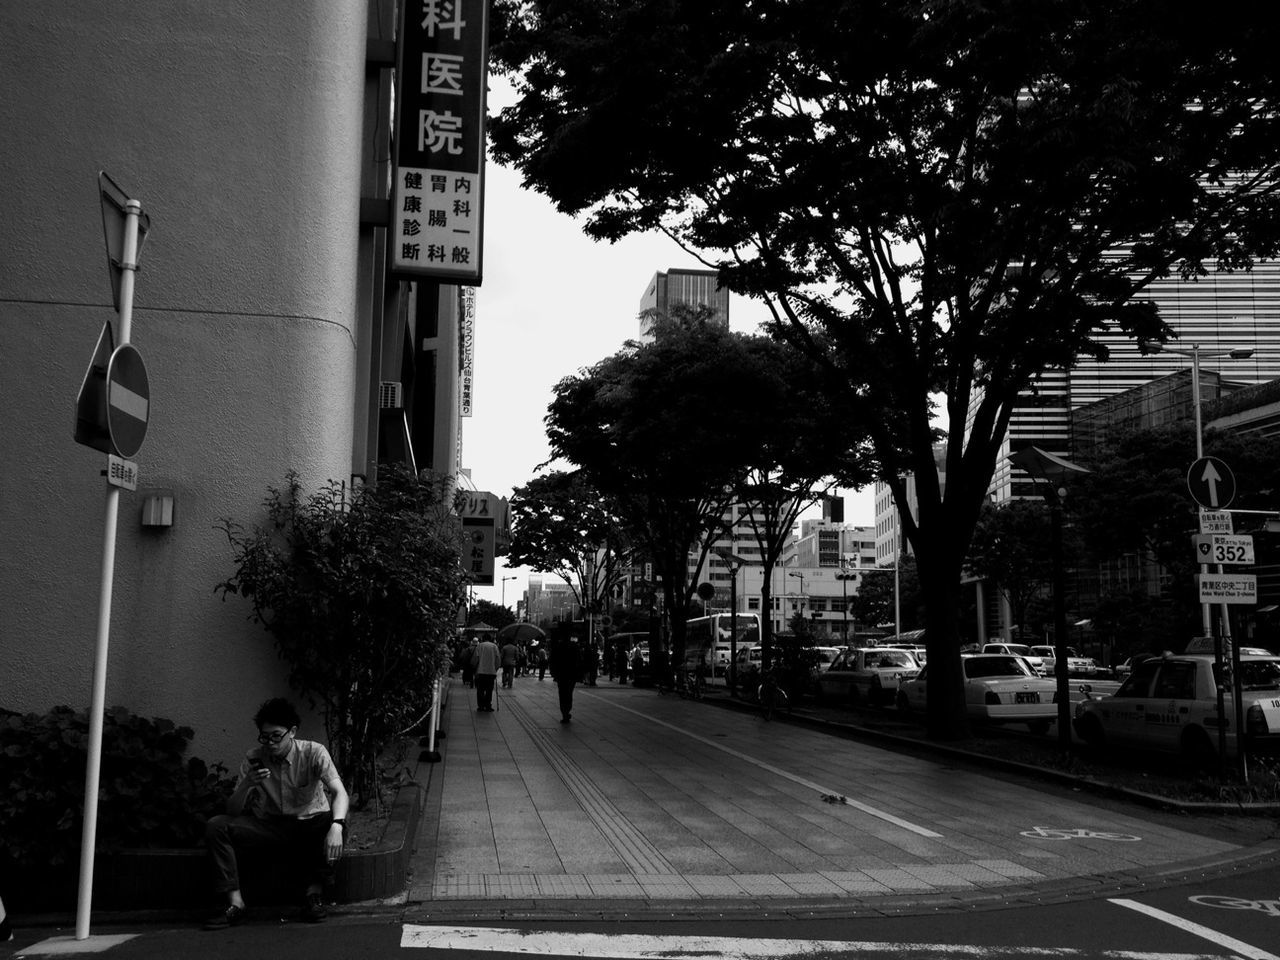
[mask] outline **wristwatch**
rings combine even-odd
[[[347,827],[345,818],[335,818],[330,822],[334,825],[339,825],[341,828],[345,838]]]

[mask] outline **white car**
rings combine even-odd
[[[982,654],[1000,654],[1018,656],[1026,660],[1033,670],[1041,676],[1047,675],[1043,659],[1032,652],[1032,648],[1027,645],[1002,642],[984,644]]]
[[[1098,672],[1098,667],[1093,658],[1082,657],[1075,648],[1067,647],[1068,675],[1072,677],[1094,677]],[[1045,676],[1054,676],[1056,669],[1056,648],[1048,645],[1037,645],[1030,647],[1031,654],[1041,657]]]
[[[1046,733],[1051,722],[1057,719],[1057,694],[1055,681],[1036,675],[1021,656],[1010,654],[980,654],[962,657],[964,699],[967,715],[991,723],[1026,723],[1033,733]],[[927,666],[916,677],[903,680],[898,689],[896,704],[899,711],[906,713],[925,710],[927,702]]]
[[[819,698],[857,702],[865,699],[873,703],[892,703],[901,680],[913,677],[920,671],[918,665],[907,651],[883,647],[868,648],[849,648],[842,651],[829,668],[816,677]]]
[[[1231,683],[1227,677],[1220,677],[1213,655],[1196,654],[1150,658],[1138,664],[1113,695],[1077,703],[1073,725],[1080,738],[1093,747],[1116,745],[1180,753],[1196,766],[1209,767],[1217,761],[1219,742],[1216,687],[1221,679],[1225,684],[1224,711],[1225,743],[1228,755],[1236,753],[1236,725]],[[1251,749],[1280,749],[1280,658],[1241,655],[1240,662],[1244,727]]]
[[[890,643],[882,646],[892,649],[900,649],[908,651],[920,666],[925,666],[927,655],[927,651],[925,646],[921,644],[907,643]]]

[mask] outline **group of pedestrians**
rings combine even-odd
[[[500,673],[502,688],[511,689],[518,671],[522,673],[518,645],[512,640],[500,646],[494,639],[475,640],[460,664],[464,686],[469,682],[476,688],[477,712],[494,712],[494,691]],[[559,625],[553,631],[550,640],[539,643],[531,654],[541,681],[549,670],[557,688],[562,723],[570,722],[573,705],[573,691],[582,674],[587,659],[567,625]]]

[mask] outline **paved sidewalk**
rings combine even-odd
[[[836,904],[898,897],[1003,899],[1022,891],[1066,890],[1143,881],[1191,864],[1228,864],[1251,853],[1242,847],[1167,825],[1167,819],[1107,810],[1083,796],[1078,799],[816,731],[600,679],[597,687],[578,686],[572,723],[560,724],[555,685],[522,676],[511,690],[497,690],[498,712],[476,713],[474,691],[451,679],[441,761],[422,774],[430,786],[416,845],[408,900],[429,912],[503,909],[508,913],[560,901],[594,901],[599,909],[707,908],[714,904]]]

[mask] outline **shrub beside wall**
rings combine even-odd
[[[0,722],[0,874],[21,878],[29,893],[77,882],[89,729],[88,714],[63,706],[42,715],[5,712]],[[185,755],[195,732],[164,718],[143,718],[120,706],[107,711],[104,724],[97,829],[98,852],[129,848],[200,848],[207,819],[223,811],[234,782],[225,767]],[[23,889],[6,890],[6,897],[22,898]]]

